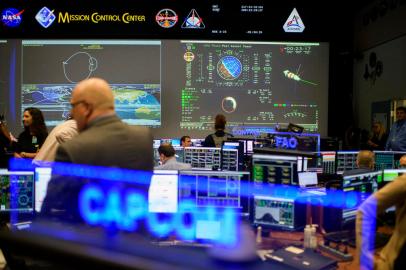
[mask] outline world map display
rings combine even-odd
[[[118,116],[126,123],[133,125],[160,126],[161,122],[160,84],[112,84],[111,86],[115,99],[115,109]],[[70,103],[71,93],[75,86],[74,84],[24,84],[22,87],[22,113],[28,107],[35,107],[39,109],[43,112],[47,126],[54,126],[64,121],[69,114],[71,108]]]

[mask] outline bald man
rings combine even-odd
[[[372,151],[366,150],[362,150],[358,152],[356,163],[357,169],[350,170],[344,171],[343,175],[345,176],[363,173],[366,173],[374,171],[375,161],[375,155]]]
[[[79,134],[71,140],[64,143],[58,147],[55,159],[56,162],[65,162],[79,164],[86,164],[100,166],[124,168],[136,170],[144,170],[151,171],[153,168],[153,159],[152,136],[148,128],[140,127],[130,126],[121,121],[115,114],[114,97],[112,90],[109,85],[105,80],[97,78],[91,78],[81,82],[73,89],[71,100],[71,114],[76,121]],[[80,187],[76,187],[65,178],[59,177],[53,177],[48,186],[47,194],[43,204],[41,212],[46,214],[53,213],[59,210],[67,211],[74,215],[78,215],[77,198]],[[148,186],[144,188],[147,190]]]

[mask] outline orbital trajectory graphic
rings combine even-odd
[[[82,80],[87,79],[88,79],[97,68],[98,66],[98,62],[96,58],[92,57],[89,53],[85,52],[77,52],[72,55],[66,60],[62,62],[63,66],[64,75],[67,80],[72,83],[76,83]],[[68,66],[71,65],[75,65],[75,69],[71,68],[77,73],[79,71],[83,71],[84,73],[85,74],[80,74],[80,76],[76,76],[75,79],[72,79],[72,75],[68,70]],[[88,66],[86,67],[80,66],[82,67],[77,67],[78,63],[81,65],[83,64],[84,61]],[[82,56],[83,58],[83,56],[87,57],[87,62],[86,59],[83,59],[79,58]],[[69,61],[75,62],[73,63],[75,64],[70,64]]]
[[[299,75],[296,74],[288,70],[284,70],[286,71],[283,71],[283,73],[286,78],[301,82],[302,82],[312,85],[316,86],[319,84],[312,82],[308,81],[300,78]]]

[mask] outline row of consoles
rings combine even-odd
[[[206,147],[202,147],[203,140],[199,139],[192,139],[192,147],[185,147],[180,146],[180,140],[176,139],[170,139],[154,140],[153,149],[154,147],[154,159],[155,165],[159,165],[159,155],[157,150],[161,143],[171,143],[175,150],[177,161],[191,164],[192,168],[234,171],[251,171],[252,155],[259,152],[269,153],[267,145],[260,141],[254,139],[240,138],[231,138],[232,140],[223,142],[222,148]],[[357,168],[356,161],[357,155],[359,151],[320,151],[316,152],[310,151],[300,151],[304,154],[303,165],[305,171],[315,171],[318,173],[333,174],[337,173],[340,174],[345,171]],[[375,170],[392,169],[399,168],[399,163],[400,157],[406,154],[406,152],[394,151],[374,151],[375,155]],[[284,149],[273,149],[279,154],[284,152]],[[301,153],[296,153],[299,158]]]
[[[387,168],[367,173],[344,176],[340,174],[322,173],[309,169],[307,157],[295,155],[254,153],[251,157],[251,171],[226,171],[206,170],[199,168],[186,171],[175,171],[155,170],[151,178],[148,195],[148,211],[154,213],[172,214],[177,212],[180,202],[184,200],[192,201],[198,209],[209,206],[221,209],[230,208],[237,210],[241,219],[251,223],[255,227],[260,226],[265,230],[302,230],[306,222],[306,208],[310,205],[317,205],[323,207],[323,227],[328,231],[338,231],[348,229],[353,229],[357,208],[369,195],[381,188],[406,171],[406,169]],[[39,212],[47,191],[47,186],[52,174],[52,168],[37,167],[34,171],[0,171],[0,217],[4,218],[11,213],[19,213],[23,214]],[[209,224],[206,220],[204,225],[196,228],[204,228],[203,232],[196,231],[196,237],[211,239],[221,225],[212,220]],[[207,230],[207,226],[212,226],[213,230]],[[213,232],[209,236],[206,232]]]

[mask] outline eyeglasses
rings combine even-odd
[[[86,101],[85,100],[81,100],[73,103],[70,103],[72,109],[76,106],[82,103],[86,103]]]

